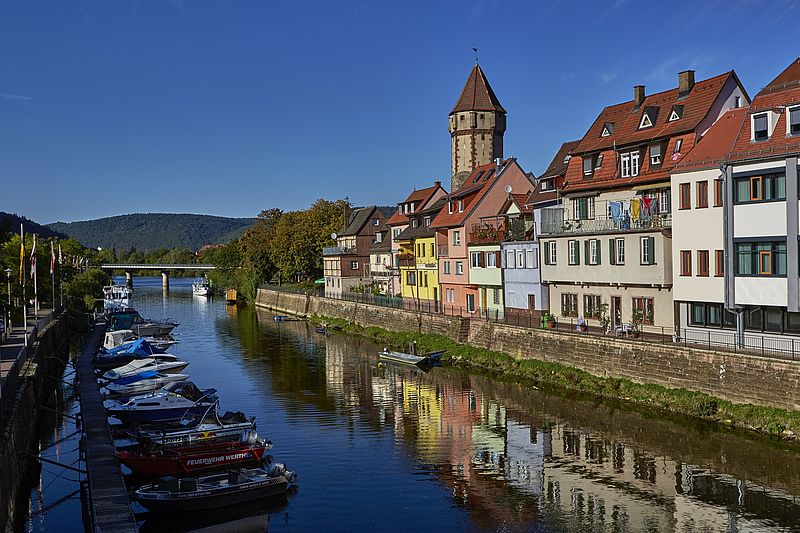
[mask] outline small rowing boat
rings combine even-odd
[[[396,362],[414,365],[424,365],[439,361],[444,350],[426,353],[427,354],[418,355],[402,352],[392,351],[386,348],[378,354],[380,358]]]

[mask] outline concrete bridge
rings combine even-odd
[[[164,288],[169,288],[169,272],[178,270],[189,271],[209,271],[217,269],[214,265],[201,263],[191,264],[146,264],[127,263],[105,264],[101,264],[100,268],[104,270],[121,270],[125,271],[127,285],[132,287],[132,271],[149,270],[160,271],[162,276],[162,284]]]

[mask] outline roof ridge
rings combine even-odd
[[[731,75],[735,71],[732,69],[721,74],[695,82],[694,86],[690,92],[693,92],[698,85],[703,84],[721,77]],[[650,98],[655,96],[662,95],[669,92],[679,90],[679,87],[674,87],[659,92],[645,95],[645,101]],[[623,105],[633,103],[633,99],[606,106],[602,109],[606,109]],[[705,87],[697,89],[700,90],[707,90]],[[640,106],[640,110],[645,106]]]

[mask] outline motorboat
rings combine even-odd
[[[197,444],[189,446],[175,447],[147,450],[137,446],[132,449],[118,450],[115,454],[119,461],[137,474],[148,476],[188,475],[209,470],[230,467],[259,466],[265,453],[271,449],[273,443],[260,439],[249,442],[245,439],[237,441],[225,441]]]
[[[137,428],[125,432],[126,437],[139,442],[148,442],[155,446],[166,447],[185,446],[207,442],[241,439],[243,434],[255,433],[256,427],[254,416],[248,420],[242,412],[226,412],[220,416],[213,405],[206,416],[186,417],[178,422],[159,424],[148,426],[141,425]]]
[[[196,281],[192,283],[192,287],[193,295],[198,296],[209,296],[211,292],[210,284],[207,278],[201,278]]]
[[[114,310],[108,313],[108,330],[113,331],[125,329],[133,331],[137,335],[141,337],[161,337],[169,335],[176,326],[180,325],[176,322],[167,320],[161,321],[157,321],[145,319],[134,309],[130,308]]]
[[[145,371],[151,370],[163,373],[177,373],[188,366],[188,362],[177,359],[174,355],[168,354],[159,354],[157,355],[133,360],[126,364],[109,370],[102,375],[102,378],[111,381],[119,380],[118,379],[135,375]]]
[[[116,418],[124,423],[146,423],[176,421],[188,416],[197,415],[205,416],[211,409],[215,409],[218,402],[215,389],[199,389],[192,381],[180,381],[168,384],[158,391],[145,395],[132,397],[125,403],[119,402],[106,409],[109,415]]]
[[[440,360],[444,350],[431,352],[420,355],[402,352],[392,351],[385,347],[384,350],[378,353],[380,358],[395,362],[416,365],[422,365],[434,363]]]
[[[131,342],[125,343],[111,349],[101,348],[94,357],[93,364],[96,369],[107,369],[119,367],[131,362],[131,361],[150,357],[161,360],[177,360],[175,356],[166,353],[164,349],[156,347],[144,339],[138,339]]]
[[[170,374],[166,374],[151,370],[139,373],[132,376],[120,378],[104,386],[110,395],[121,396],[130,396],[137,395],[160,389],[169,383],[187,380],[190,375],[180,373]]]
[[[140,337],[131,330],[124,330],[110,331],[106,332],[103,345],[101,349],[109,350],[124,345],[129,345],[141,338],[145,340],[151,345],[156,348],[163,350],[179,342],[170,336],[160,337]]]
[[[104,309],[109,310],[113,310],[123,308],[129,306],[133,289],[124,285],[111,285],[103,287],[104,303]]]
[[[166,353],[157,353],[152,355],[130,354],[102,355],[96,355],[93,364],[94,368],[98,371],[106,371],[116,369],[128,365],[133,362],[148,359],[153,359],[158,362],[163,364],[170,363],[182,362],[174,355]]]
[[[152,512],[170,512],[193,511],[224,507],[264,498],[285,494],[297,479],[297,474],[287,469],[285,465],[274,462],[271,456],[266,457],[263,468],[233,470],[223,473],[194,478],[190,477],[180,479],[172,477],[161,478],[157,483],[144,485],[133,493],[133,499]]]

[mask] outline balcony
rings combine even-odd
[[[474,224],[469,234],[468,244],[495,244],[505,240],[505,225],[503,224],[496,225],[492,224]]]
[[[445,257],[443,258],[449,257],[449,246],[445,244],[446,245],[438,245],[438,257]]]
[[[323,247],[323,256],[333,256],[352,255],[356,255],[356,249],[351,247],[335,246],[330,247]]]
[[[599,216],[590,219],[576,220],[569,220],[564,217],[564,210],[560,207],[542,209],[542,217],[541,234],[550,236],[613,233],[661,230],[671,228],[671,213],[661,213],[633,218],[628,214],[614,218],[606,216]]]
[[[379,264],[370,264],[370,276],[377,279],[387,279],[391,277],[392,273],[389,267],[385,265]]]

